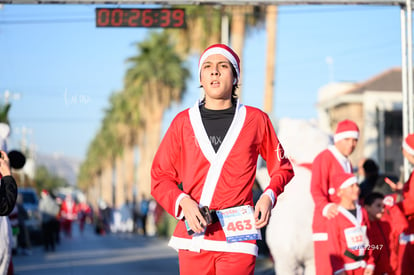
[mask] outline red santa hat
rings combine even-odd
[[[355,183],[358,183],[357,177],[354,174],[350,173],[341,173],[333,177],[332,183],[333,185],[328,189],[328,193],[331,195],[335,194],[337,191],[337,190],[345,188]]]
[[[214,44],[209,47],[204,51],[200,57],[198,69],[199,76],[200,78],[201,69],[202,65],[207,58],[212,55],[216,54],[220,54],[226,57],[230,62],[235,70],[237,74],[237,76],[234,81],[233,84],[237,84],[239,77],[240,79],[240,60],[238,56],[231,48],[224,44]]]
[[[336,131],[334,135],[334,142],[336,142],[343,139],[350,138],[358,139],[359,137],[359,129],[356,123],[350,120],[346,119],[346,120],[341,121],[338,123]]]
[[[414,155],[414,134],[409,134],[403,141],[402,145],[403,149],[405,149],[410,155]]]
[[[42,195],[48,195],[49,194],[47,190],[43,189],[41,192]]]
[[[357,177],[353,174],[351,173],[340,173],[342,174],[338,174],[335,178],[334,183],[337,189],[342,189],[350,186],[356,183],[358,183]]]

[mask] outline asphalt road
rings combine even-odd
[[[146,237],[136,234],[125,233],[109,234],[102,236],[96,234],[91,226],[87,226],[82,235],[78,230],[77,224],[74,224],[73,238],[68,238],[62,237],[60,243],[54,252],[45,252],[42,246],[36,246],[32,248],[32,255],[23,255],[19,253],[13,257],[15,275],[53,275],[57,274],[62,275],[92,275],[96,274],[105,275],[124,275],[131,274],[148,275],[165,274],[178,275],[179,271],[177,255],[176,251],[166,245],[168,240],[155,237]],[[255,275],[274,275],[273,266],[270,260],[266,258],[260,257],[257,261]]]

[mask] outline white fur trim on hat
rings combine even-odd
[[[351,177],[346,180],[341,184],[339,188],[342,189],[352,185],[358,182],[356,177],[354,176],[352,177]]]
[[[358,139],[359,137],[359,132],[355,131],[344,131],[346,132],[341,132],[334,135],[334,142],[336,142],[343,139],[350,138]]]
[[[408,143],[407,143],[405,139],[404,140],[402,144],[402,146],[410,155],[414,155],[414,148],[410,147]]]

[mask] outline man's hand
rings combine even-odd
[[[184,216],[187,221],[187,222],[190,227],[195,233],[199,233],[203,232],[205,227],[206,227],[207,223],[200,212],[198,203],[189,197],[184,197],[181,201],[180,203]]]
[[[254,216],[256,221],[256,228],[259,229],[267,225],[269,221],[271,213],[272,207],[272,202],[269,196],[265,194],[260,197],[255,206]]]
[[[0,150],[1,155],[0,162],[0,172],[2,176],[7,176],[11,175],[10,166],[10,162],[7,153],[4,151]]]
[[[372,275],[374,270],[369,268],[365,268],[364,271],[364,273],[362,274],[367,275]]]
[[[328,218],[326,219],[331,219],[337,216],[339,212],[338,210],[338,206],[337,204],[334,204],[330,205],[327,211],[326,217]]]
[[[384,181],[390,186],[392,190],[397,192],[402,190],[403,188],[403,183],[399,182],[396,183],[392,181],[392,180],[387,177],[385,177]]]

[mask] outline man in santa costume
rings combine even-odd
[[[401,234],[400,239],[399,255],[400,261],[400,268],[401,274],[414,274],[414,206],[414,172],[411,172],[410,176],[408,180],[404,185],[402,192],[402,201],[397,204],[400,208],[403,213],[406,217],[408,222],[408,228]],[[410,163],[410,164],[414,165],[414,134],[409,134],[404,140],[402,144],[402,151],[403,155]]]
[[[174,119],[165,135],[155,156],[151,172],[152,183],[151,194],[168,213],[179,220],[169,245],[178,250],[181,275],[192,274],[253,274],[258,248],[255,241],[260,237],[260,229],[268,223],[271,210],[285,186],[294,175],[291,163],[286,157],[267,114],[258,109],[241,104],[235,94],[240,76],[240,60],[236,53],[226,45],[216,44],[207,48],[200,57],[198,75],[206,96],[192,107],[181,112]],[[259,153],[265,159],[271,180],[253,209],[252,187],[254,183]],[[206,212],[200,210],[207,207]]]
[[[332,274],[332,270],[329,264],[329,255],[328,236],[326,228],[326,224],[327,220],[333,218],[339,213],[338,210],[339,197],[337,195],[337,189],[333,182],[333,178],[337,175],[343,173],[352,173],[352,166],[348,158],[355,148],[359,137],[359,129],[355,122],[348,120],[343,120],[338,123],[334,136],[334,145],[332,145],[317,155],[312,166],[311,193],[315,204],[312,227],[314,246],[315,269],[317,275],[321,275]]]
[[[64,232],[67,237],[72,237],[72,224],[77,218],[77,206],[71,194],[67,194],[61,205],[60,214],[62,226],[62,228]]]
[[[329,262],[332,268],[332,274],[351,275],[366,275],[373,274],[375,265],[372,251],[377,248],[371,246],[367,234],[367,228],[368,220],[367,216],[362,210],[361,206],[357,203],[359,192],[358,180],[352,173],[342,173],[334,176],[332,187],[336,190],[335,192],[340,199],[337,208],[338,214],[334,217],[327,221],[328,240],[328,244],[331,250],[329,256]]]

